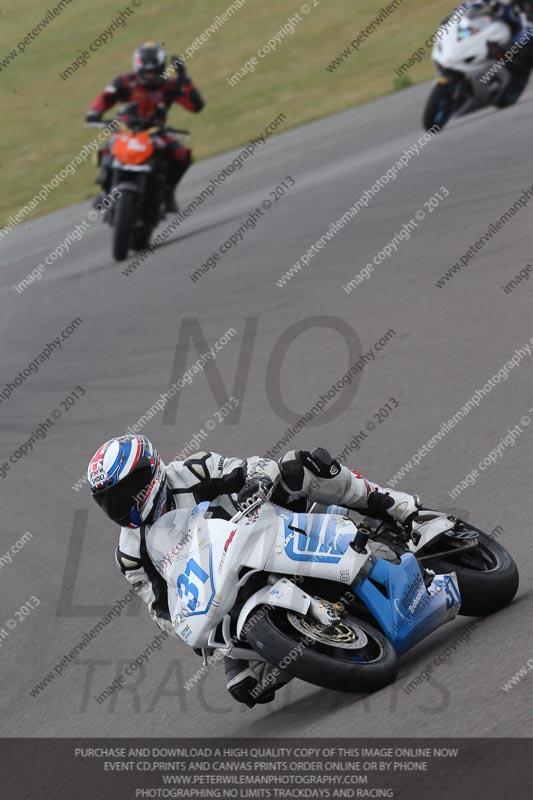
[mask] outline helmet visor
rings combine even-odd
[[[128,526],[132,521],[132,511],[137,508],[144,499],[145,493],[152,480],[152,469],[147,466],[137,470],[113,486],[93,495],[97,503],[112,521],[122,526]]]

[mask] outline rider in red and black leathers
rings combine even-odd
[[[171,57],[176,76],[167,77],[165,51],[156,43],[145,43],[136,50],[133,57],[134,71],[117,76],[92,102],[85,119],[88,123],[100,121],[104,113],[118,103],[127,104],[135,104],[135,116],[147,121],[152,121],[163,128],[160,138],[166,145],[166,154],[168,158],[168,167],[165,203],[168,211],[173,212],[177,210],[174,199],[174,190],[192,162],[192,154],[190,149],[183,145],[170,134],[163,132],[168,110],[173,103],[177,103],[193,113],[201,111],[206,104],[188,74],[183,60],[180,56]]]

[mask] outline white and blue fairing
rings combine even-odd
[[[205,518],[209,503],[203,503],[191,510],[172,511],[162,516],[151,529],[147,537],[148,554],[169,585],[169,607],[178,635],[193,647],[206,647],[219,623],[225,619],[235,604],[239,589],[254,570],[268,573],[287,583],[286,575],[338,582],[362,600],[400,654],[404,652],[458,613],[461,601],[455,574],[436,576],[427,590],[415,555],[406,552],[398,564],[374,557],[368,544],[360,553],[350,546],[357,532],[354,522],[339,514],[308,514],[294,513],[267,503],[256,512],[237,522]],[[264,603],[297,608],[298,613],[308,613],[311,599],[294,581],[276,591],[277,584],[257,593],[257,606]],[[253,599],[246,602],[250,612],[255,605]]]

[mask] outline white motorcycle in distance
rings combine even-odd
[[[178,636],[191,647],[202,650],[205,659],[219,648],[234,658],[266,661],[311,684],[347,692],[372,692],[394,681],[400,655],[460,613],[482,617],[509,605],[518,589],[518,571],[512,558],[500,544],[467,523],[439,512],[422,510],[409,525],[392,527],[366,518],[355,524],[336,506],[329,507],[330,513],[295,513],[271,504],[265,497],[227,521],[208,517],[209,503],[204,502],[193,509],[167,512],[153,525],[147,536],[148,554],[167,583],[171,618]]]
[[[432,52],[432,58],[438,72],[438,77],[429,97],[423,114],[423,123],[425,130],[441,130],[452,116],[461,116],[486,107],[504,108],[515,103],[526,86],[511,86],[512,76],[505,64],[499,61],[511,44],[513,32],[504,21],[497,20],[488,14],[471,9],[456,20],[451,18],[443,22],[436,35],[436,39]]]
[[[365,519],[355,524],[335,506],[327,510],[340,513],[295,513],[271,504],[265,497],[227,521],[207,517],[209,505],[206,501],[193,509],[168,512],[153,525],[147,536],[148,554],[168,584],[169,609],[176,632],[186,644],[203,652],[204,660],[218,648],[232,657],[266,661],[281,667],[292,676],[321,687],[355,693],[379,690],[395,679],[400,655],[460,613],[482,617],[510,604],[519,586],[516,564],[502,546],[467,523],[441,513],[423,509],[409,525],[391,529],[387,524]]]

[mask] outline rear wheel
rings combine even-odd
[[[515,104],[522,94],[526,87],[529,80],[529,73],[514,77],[504,93],[494,105],[499,109],[505,109]]]
[[[127,258],[135,217],[136,194],[130,191],[123,190],[117,202],[114,218],[113,241],[113,257],[118,261],[122,261]]]
[[[450,83],[443,84],[437,82],[432,89],[425,108],[423,118],[423,125],[426,131],[438,129],[441,130],[449,120],[454,110],[453,87]]]
[[[295,677],[324,688],[353,693],[365,693],[379,690],[394,681],[398,670],[398,657],[394,648],[387,638],[367,622],[348,615],[333,627],[326,630],[313,618],[301,615],[286,609],[264,606],[256,610],[246,625],[248,641],[267,661]]]
[[[456,571],[462,600],[460,614],[468,616],[486,616],[500,610],[510,604],[517,592],[519,583],[519,576],[516,564],[508,552],[501,545],[486,534],[464,523],[465,527],[477,533],[478,545],[474,548],[435,559],[424,559],[424,565],[438,573]]]

